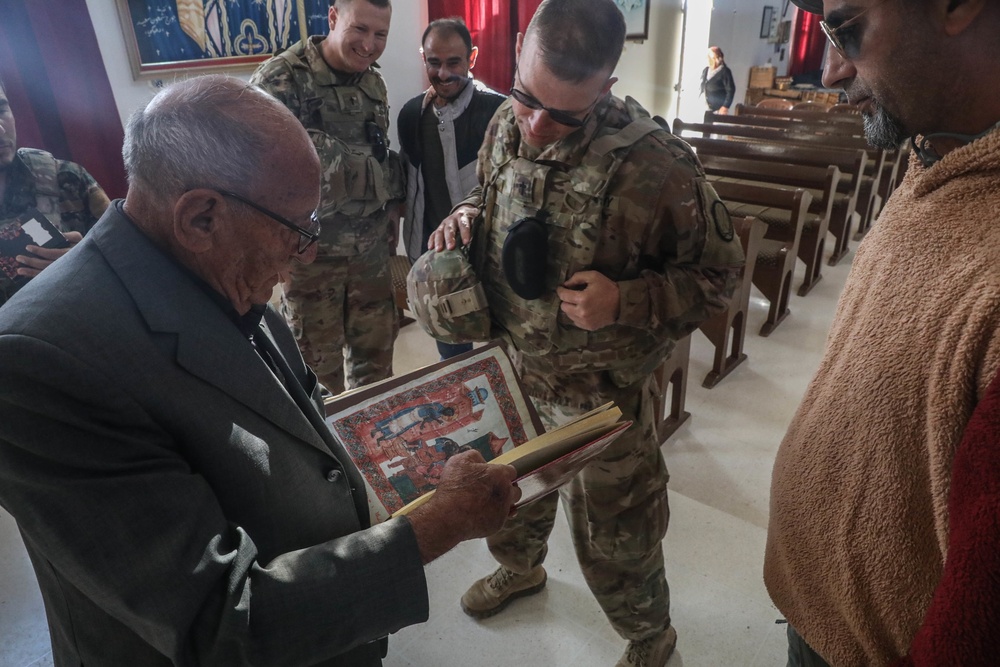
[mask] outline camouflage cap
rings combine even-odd
[[[439,253],[432,249],[417,259],[407,276],[407,294],[410,310],[425,332],[437,340],[452,344],[490,340],[490,319],[488,305],[483,287],[462,250],[446,250]]]

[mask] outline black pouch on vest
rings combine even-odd
[[[510,287],[517,295],[526,300],[538,299],[544,292],[548,250],[548,235],[545,225],[535,218],[522,218],[509,228],[502,250],[502,267],[504,275]]]

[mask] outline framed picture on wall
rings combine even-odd
[[[329,0],[116,0],[133,75],[136,79],[192,70],[213,71],[253,66],[311,34],[325,34],[328,29]]]
[[[760,29],[759,38],[764,39],[771,37],[771,28],[774,17],[774,6],[765,6],[763,8],[762,21]]]
[[[625,17],[626,25],[626,40],[639,41],[648,39],[649,28],[650,0],[614,0]]]

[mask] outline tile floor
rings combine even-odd
[[[839,267],[823,267],[824,278],[807,298],[792,297],[790,317],[767,339],[756,335],[766,313],[766,303],[754,292],[746,346],[749,360],[713,390],[701,388],[701,381],[710,368],[712,350],[703,335],[694,334],[686,409],[693,415],[662,447],[671,475],[671,522],[665,545],[673,618],[680,639],[669,667],[779,667],[785,664],[784,626],[774,623],[781,616],[770,602],[761,579],[771,467],[776,448],[818,361],[850,263],[845,260]],[[482,541],[468,542],[428,566],[431,612],[428,624],[404,629],[391,639],[386,667],[563,667],[611,667],[625,646],[608,625],[586,587],[574,558],[565,522],[560,520],[552,537],[548,562],[549,585],[541,594],[517,602],[499,616],[479,623],[463,615],[456,601],[469,584],[495,567]],[[0,509],[0,667],[43,667],[52,664],[42,603],[29,562],[12,518]],[[434,361],[433,343],[414,324],[403,328],[397,346],[398,373]]]

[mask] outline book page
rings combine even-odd
[[[517,484],[522,487],[522,497],[517,504],[518,507],[556,489],[578,472],[591,460],[597,456],[632,425],[631,421],[620,422],[621,410],[609,404],[602,407],[605,412],[593,411],[574,421],[540,436],[493,459],[490,464],[512,464],[518,472]],[[432,490],[394,513],[403,516],[429,500],[434,495]]]
[[[373,524],[388,519],[391,514],[435,487],[447,459],[461,451],[476,449],[488,461],[538,436],[542,429],[507,357],[500,347],[493,345],[427,368],[337,397],[327,405],[327,422],[360,471],[365,481]]]

